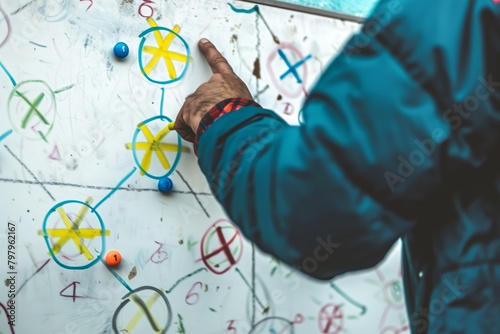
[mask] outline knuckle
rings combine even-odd
[[[222,81],[224,77],[223,76],[223,75],[219,73],[216,73],[212,75],[212,80],[217,81]]]
[[[207,82],[203,82],[205,83],[202,83],[199,87],[197,91],[200,92],[201,92],[207,89],[208,87],[209,89],[209,83]]]
[[[217,65],[222,63],[226,63],[226,64],[228,63],[226,59],[221,55],[217,55],[212,58],[211,62],[213,65]]]
[[[185,98],[186,103],[187,102],[195,98],[196,98],[197,93],[195,92],[190,94]]]

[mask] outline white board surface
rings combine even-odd
[[[293,125],[299,123],[301,103],[319,75],[359,25],[272,8],[260,7],[259,14],[234,11],[225,1],[53,0],[0,1],[0,209],[0,277],[5,277],[0,285],[0,334],[48,333],[233,333],[401,333],[408,330],[403,298],[398,245],[377,268],[326,282],[311,280],[251,246],[229,222],[209,190],[189,143],[181,143],[174,132],[157,137],[170,119],[174,119],[186,96],[209,77],[209,71],[195,45],[200,37],[208,37],[219,47],[260,104],[277,112]],[[117,268],[106,267],[101,260],[110,249],[118,249],[124,259]],[[157,192],[157,178],[169,174],[175,186],[168,195]],[[123,60],[116,59],[111,51],[118,40],[128,44],[131,54]],[[305,60],[295,68],[302,84],[292,72],[279,78],[289,70],[278,50],[293,64]],[[236,1],[231,3],[235,8],[249,10],[253,5]],[[231,257],[221,251],[225,239]],[[155,135],[160,144],[151,149]],[[150,149],[151,164],[146,161]]]

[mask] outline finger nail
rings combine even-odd
[[[205,43],[209,42],[209,40],[205,38],[202,38],[200,41],[201,44],[205,44]]]

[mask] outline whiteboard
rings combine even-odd
[[[397,243],[384,262],[370,270],[341,277],[329,282],[313,280],[265,254],[244,239],[214,199],[200,170],[191,145],[181,141],[175,132],[164,131],[169,119],[174,119],[186,96],[210,75],[195,45],[200,37],[208,37],[219,47],[260,104],[277,112],[291,124],[299,124],[301,105],[323,69],[360,25],[273,8],[259,7],[242,2],[209,1],[179,0],[158,1],[120,0],[114,1],[18,0],[0,2],[0,271],[5,278],[0,285],[0,333],[228,333],[399,333],[407,331],[400,268],[400,247]],[[129,57],[119,61],[111,51],[118,40],[129,44]],[[107,266],[103,261],[109,250],[119,250],[123,259],[118,267]],[[158,178],[168,174],[175,187],[166,195],[157,191]],[[295,67],[299,79],[289,69],[280,53]]]

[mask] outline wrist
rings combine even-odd
[[[231,99],[227,99],[218,103],[214,106],[206,113],[201,118],[197,120],[196,127],[196,131],[194,127],[192,128],[196,134],[195,138],[194,147],[195,154],[197,155],[197,148],[199,140],[203,133],[218,119],[225,114],[235,111],[243,107],[248,106],[255,106],[259,108],[263,108],[259,104],[252,100],[244,98],[235,98]]]
[[[195,134],[197,133],[199,125],[200,125],[201,120],[202,120],[204,115],[198,114],[197,114],[192,118],[190,126]]]

